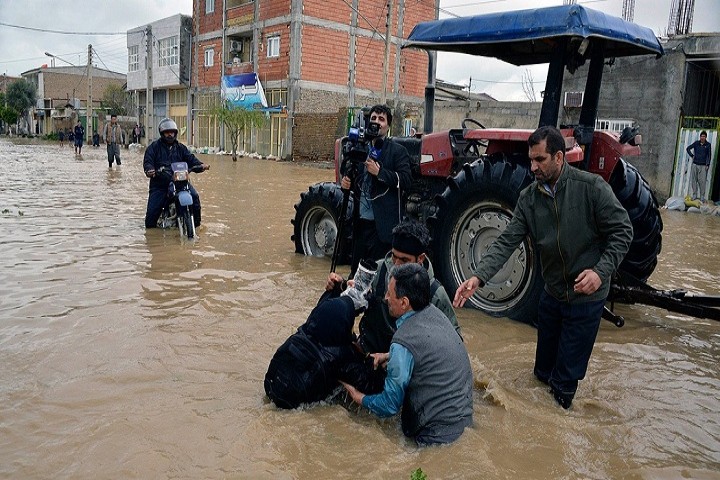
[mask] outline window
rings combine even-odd
[[[174,36],[158,40],[158,51],[159,53],[158,66],[162,67],[163,66],[177,65],[179,62],[178,36]]]
[[[207,67],[212,67],[214,64],[214,48],[210,48],[205,50],[204,55],[205,60],[204,62],[204,66]]]
[[[134,72],[139,70],[139,46],[135,45],[128,48],[128,72]]]
[[[279,57],[280,53],[280,36],[273,36],[268,38],[267,45],[267,58],[274,57]]]
[[[206,15],[214,13],[214,1],[216,0],[205,0],[205,11]]]

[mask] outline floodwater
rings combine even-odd
[[[604,321],[587,374],[570,412],[562,410],[532,375],[536,330],[526,325],[464,309],[458,313],[475,374],[474,426],[451,446],[420,449],[401,435],[397,419],[379,420],[365,412],[331,403],[293,411],[278,410],[264,397],[263,378],[273,351],[303,322],[322,291],[330,260],[297,256],[290,240],[294,204],[310,183],[333,179],[333,171],[261,160],[203,157],[212,169],[192,178],[203,200],[203,223],[196,242],[182,241],[174,230],[144,230],[143,221],[147,190],[140,154],[123,150],[123,167],[108,169],[103,148],[84,147],[83,158],[76,158],[71,147],[33,140],[11,140],[0,138],[0,273],[0,477],[18,479],[52,478],[313,479],[368,478],[403,479],[420,467],[429,478],[546,479],[720,479],[720,323],[696,319],[645,306],[619,306],[627,325],[619,329]],[[660,265],[650,280],[655,287],[718,294],[720,279],[720,218],[664,211],[665,233]]]

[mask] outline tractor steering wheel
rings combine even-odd
[[[487,142],[480,142],[473,139],[468,141],[468,143],[463,150],[463,154],[466,156],[480,157],[480,147],[487,147]],[[477,126],[482,129],[486,128],[478,121],[471,118],[466,118],[462,121],[461,126],[463,130],[467,130],[468,128],[467,124],[469,123]]]
[[[486,127],[476,120],[475,120],[471,118],[466,118],[462,121],[461,126],[463,129],[467,129],[467,123],[471,123],[477,125],[480,129],[485,129]]]

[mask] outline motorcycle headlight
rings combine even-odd
[[[185,169],[185,171],[177,171],[173,172],[173,181],[187,181],[188,177],[188,173]]]

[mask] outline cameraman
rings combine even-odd
[[[391,249],[392,231],[402,218],[401,199],[401,191],[410,187],[412,179],[409,153],[404,147],[386,138],[392,122],[392,112],[387,106],[378,104],[370,109],[367,132],[373,132],[377,128],[377,137],[373,138],[367,135],[372,143],[367,159],[361,166],[354,182],[345,174],[341,181],[341,187],[346,190],[352,188],[354,198],[359,200],[354,203],[353,220],[353,244],[351,272],[353,276],[361,259],[379,260]]]

